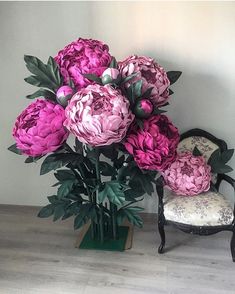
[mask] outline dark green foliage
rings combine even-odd
[[[43,175],[53,170],[55,170],[64,166],[65,166],[71,162],[75,164],[83,162],[83,157],[81,154],[73,153],[55,153],[46,157],[41,166],[40,175]]]
[[[208,163],[211,167],[213,173],[217,173],[221,174],[231,172],[233,169],[229,166],[225,164],[232,158],[234,151],[234,149],[230,149],[226,150],[221,153],[220,149],[216,149],[211,155],[208,161]]]
[[[94,74],[84,74],[83,76],[89,80],[94,81],[98,84],[102,85],[102,81],[100,77],[99,77]]]
[[[144,208],[134,206],[130,207],[124,207],[119,209],[117,215],[117,219],[118,225],[121,225],[125,219],[126,217],[130,223],[136,226],[141,228],[143,225],[143,221],[141,217],[140,217],[138,213],[144,210],[142,209]]]
[[[196,147],[198,146],[195,146],[192,153],[194,156],[201,156],[202,154],[198,148]]]
[[[16,154],[21,155],[22,154],[21,150],[18,149],[16,145],[17,144],[15,144],[11,145],[9,148],[8,146],[8,150]]]
[[[34,93],[30,95],[27,95],[26,98],[28,99],[32,99],[42,97],[48,100],[56,101],[56,95],[52,92],[48,90],[44,89],[40,89]]]
[[[97,217],[96,206],[91,203],[85,203],[80,206],[79,209],[78,213],[74,220],[74,228],[75,230],[80,228],[83,225],[87,223],[89,219],[91,219],[95,221],[97,221]]]
[[[118,67],[118,65],[115,57],[112,57],[112,59],[110,63],[109,68],[113,68],[117,69]]]
[[[167,74],[167,76],[169,80],[171,85],[173,84],[178,80],[182,73],[181,71],[168,71]]]
[[[25,81],[30,84],[36,86],[50,89],[54,91],[54,92],[61,86],[63,82],[60,74],[58,66],[52,57],[49,57],[47,64],[44,64],[41,60],[36,57],[27,55],[25,55],[24,58],[26,65],[27,69],[33,74],[27,78],[25,78]]]
[[[105,182],[103,186],[101,191],[99,191],[98,198],[100,203],[104,201],[107,197],[108,198],[110,202],[116,205],[120,205],[124,203],[125,201],[125,193],[124,193],[128,186],[119,182],[120,181],[112,180],[114,181]]]

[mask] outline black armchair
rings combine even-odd
[[[169,191],[167,196],[164,187],[165,183],[163,177],[158,178],[156,187],[159,200],[158,207],[158,228],[161,239],[160,245],[158,249],[159,254],[164,253],[165,241],[165,233],[164,226],[167,224],[171,224],[186,233],[201,235],[209,235],[217,233],[221,231],[232,231],[231,248],[232,260],[235,262],[235,206],[233,208],[226,198],[218,192],[222,181],[225,181],[233,187],[235,196],[235,180],[229,176],[224,174],[214,174],[212,179],[214,190],[209,191],[192,197],[176,196],[173,192]],[[222,152],[227,150],[227,144],[222,140],[218,139],[206,131],[199,129],[193,129],[181,135],[178,151],[192,151],[196,146],[203,156],[208,160],[210,156],[218,147]]]

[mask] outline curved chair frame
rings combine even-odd
[[[159,200],[158,207],[158,228],[161,239],[161,242],[157,252],[160,254],[164,253],[165,241],[165,233],[164,226],[167,224],[172,224],[183,232],[188,233],[199,235],[211,235],[223,231],[232,231],[232,237],[231,241],[230,246],[233,262],[235,262],[235,204],[234,207],[234,219],[232,225],[210,226],[194,226],[176,222],[172,221],[166,221],[164,214],[164,205],[163,201],[164,195],[164,180],[162,176],[157,179],[156,188]],[[189,137],[196,136],[204,137],[214,143],[219,147],[222,152],[227,150],[227,146],[226,142],[222,140],[215,137],[209,133],[203,130],[199,129],[191,129],[181,135],[180,141],[181,141]],[[218,174],[216,183],[215,184],[215,188],[218,192],[222,181],[226,181],[228,183],[233,187],[235,196],[235,180],[229,176],[224,174]]]

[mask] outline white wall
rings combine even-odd
[[[1,150],[0,157],[1,163],[0,176],[1,186],[0,203],[38,205],[46,204],[46,196],[52,193],[53,176],[39,176],[39,165],[27,165],[23,163],[24,158],[9,152],[5,149],[14,142],[11,137],[12,127],[16,117],[29,102],[24,97],[35,90],[22,80],[28,75],[24,65],[23,54],[35,55],[45,60],[49,55],[53,55],[66,44],[80,36],[100,39],[109,44],[112,54],[121,59],[132,53],[148,55],[154,57],[168,70],[180,70],[184,72],[179,82],[172,87],[175,92],[171,100],[171,105],[168,113],[182,132],[193,127],[204,128],[227,141],[230,147],[235,147],[235,55],[235,3],[229,2],[69,2],[0,2],[0,57],[1,61],[0,78],[1,111],[0,118],[0,140]],[[151,210],[151,202],[145,201],[146,209]],[[235,169],[235,158],[231,163]]]

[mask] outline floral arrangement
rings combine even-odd
[[[49,204],[42,208],[38,215],[42,217],[53,216],[54,221],[74,217],[74,228],[78,229],[90,220],[92,237],[103,241],[106,237],[106,233],[111,231],[113,240],[118,237],[118,229],[126,217],[134,225],[141,227],[143,222],[138,213],[142,210],[136,203],[142,200],[145,193],[151,195],[158,170],[168,176],[168,185],[172,177],[177,178],[183,170],[177,171],[181,164],[186,160],[188,167],[196,170],[202,159],[195,160],[189,156],[189,160],[179,157],[174,164],[177,155],[176,151],[179,140],[178,130],[164,113],[170,96],[174,92],[168,87],[176,82],[181,74],[178,70],[166,72],[153,58],[133,55],[119,62],[110,54],[108,45],[96,40],[80,38],[63,48],[55,57],[49,57],[48,62],[44,63],[36,57],[27,55],[24,58],[27,69],[33,74],[25,79],[27,83],[41,88],[26,98],[35,100],[17,118],[13,131],[13,136],[16,143],[8,148],[13,152],[27,156],[25,163],[36,162],[44,157],[39,174],[43,175],[55,170],[57,192],[53,195],[48,197]],[[69,135],[73,135],[75,139],[74,146],[70,146],[67,141]],[[200,171],[195,171],[195,175],[200,172],[204,176],[206,167]]]

